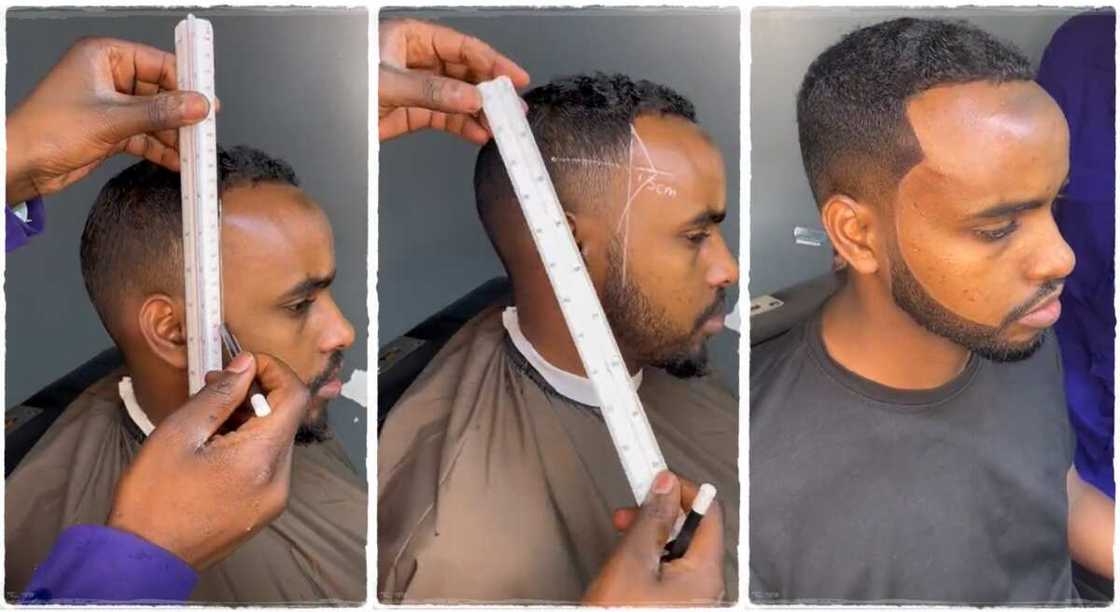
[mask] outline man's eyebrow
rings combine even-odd
[[[687,227],[702,226],[712,224],[719,224],[726,218],[726,210],[717,211],[710,209],[705,209],[683,224]]]
[[[970,216],[975,219],[992,219],[1004,217],[1028,210],[1033,210],[1041,207],[1046,203],[1041,200],[1032,200],[1025,202],[1015,202],[998,204],[974,214]]]
[[[1031,200],[1023,202],[1017,202],[1003,203],[995,205],[970,216],[976,219],[992,219],[1012,215],[1024,211],[1036,209],[1046,205],[1047,200]],[[1069,182],[1069,172],[1058,190],[1059,195]]]
[[[329,275],[322,277],[307,277],[285,292],[279,299],[280,302],[286,302],[326,288],[332,284],[335,277],[335,273],[333,270]]]

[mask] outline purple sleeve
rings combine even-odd
[[[26,202],[29,220],[25,222],[18,217],[9,207],[5,207],[6,213],[6,252],[10,252],[26,243],[30,237],[41,233],[45,226],[45,215],[42,197],[36,197]]]
[[[1115,221],[1115,13],[1112,9],[1081,14],[1070,19],[1057,30],[1043,56],[1037,80],[1059,104],[1068,121],[1070,138],[1070,179],[1055,215],[1061,233],[1076,255],[1076,266],[1066,281],[1061,298],[1062,315],[1055,326],[1061,350],[1068,410],[1077,438],[1075,464],[1081,477],[1114,499],[1115,495],[1113,430],[1115,397],[1114,371]]]
[[[36,570],[20,604],[45,603],[135,602],[183,602],[188,598],[197,581],[197,574],[190,566],[173,554],[137,536],[105,526],[76,525],[62,532],[46,560]]]

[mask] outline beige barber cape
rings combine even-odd
[[[389,415],[379,437],[378,498],[378,593],[383,602],[484,602],[577,603],[619,539],[611,521],[612,510],[636,504],[599,410],[563,397],[534,369],[514,344],[502,323],[500,308],[490,308],[462,328],[429,364]],[[725,520],[725,578],[729,600],[737,600],[738,560],[737,400],[709,379],[678,380],[660,370],[647,367],[638,392],[670,469],[689,479],[716,485]]]
[[[225,603],[305,603],[360,602],[366,598],[365,554],[368,494],[364,480],[356,474],[337,440],[295,447],[288,505],[284,513],[224,560],[201,573],[191,597],[192,602]],[[140,448],[144,435],[128,416],[117,390],[123,371],[118,371],[89,387],[62,414],[7,480],[5,505],[6,553],[6,592],[22,592],[38,564],[44,561],[58,534],[74,524],[105,524],[118,479]]]

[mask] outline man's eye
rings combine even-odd
[[[998,241],[1006,237],[1015,231],[1018,227],[1017,221],[1009,221],[1006,225],[990,230],[976,230],[976,232],[983,241],[992,242]]]
[[[691,234],[686,236],[687,240],[695,245],[699,245],[710,236],[710,232],[700,232],[702,233]]]
[[[295,315],[303,315],[308,311],[315,300],[304,300],[297,303],[284,307]]]

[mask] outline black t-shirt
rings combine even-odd
[[[805,323],[751,354],[750,409],[750,598],[756,602],[841,600],[862,602],[1035,603],[1070,600],[1073,594],[1067,538],[1066,474],[1071,466],[1074,443],[1066,412],[1056,340],[1049,332],[1042,348],[1028,360],[1003,365],[972,356],[961,375],[937,389],[916,391],[893,389],[862,378],[834,361],[824,349],[819,311]]]

